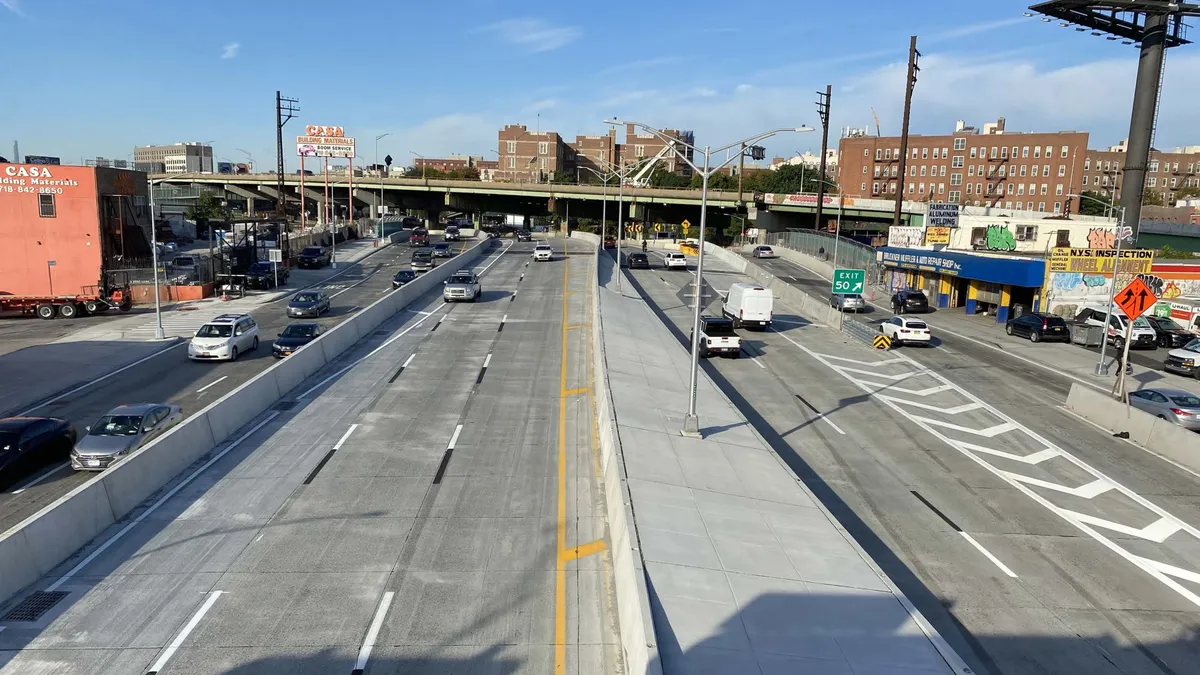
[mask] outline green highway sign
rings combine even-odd
[[[855,269],[836,269],[833,278],[833,285],[832,292],[840,294],[861,294],[865,288],[865,284],[866,274],[865,270]]]

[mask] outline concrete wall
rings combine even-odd
[[[403,308],[438,286],[456,270],[471,265],[494,245],[494,240],[483,240],[413,282],[387,294],[287,358],[280,361],[187,419],[162,437],[129,456],[125,461],[98,475],[0,536],[0,605],[35,582],[126,515],[195,462],[204,457],[274,405],[276,401],[323,368]]]
[[[657,641],[652,622],[647,584],[624,466],[624,462],[609,387],[599,297],[599,283],[591,286],[593,313],[592,317],[593,363],[596,409],[596,420],[603,479],[603,485],[613,560],[614,588],[618,618],[618,626],[626,671],[631,675],[662,675],[661,662],[658,656]],[[600,238],[595,234],[572,232],[571,238],[587,242],[600,249]]]
[[[1131,441],[1154,453],[1172,460],[1193,470],[1200,471],[1200,457],[1195,451],[1200,445],[1200,435],[1116,400],[1104,393],[1078,384],[1072,384],[1066,403],[1066,408],[1114,433],[1128,432]]]

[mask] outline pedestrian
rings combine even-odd
[[[825,258],[825,250],[822,246],[819,250],[819,255],[820,259],[824,260]]]

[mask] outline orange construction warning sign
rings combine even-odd
[[[1139,317],[1156,303],[1158,298],[1140,278],[1137,277],[1115,296],[1115,302],[1131,320]]]

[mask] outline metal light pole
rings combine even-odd
[[[749,146],[781,132],[812,132],[812,127],[779,128],[714,149],[707,146],[702,150],[681,141],[666,136],[652,127],[641,123],[618,120],[605,120],[606,124],[636,126],[669,143],[676,155],[702,177],[701,209],[698,254],[694,287],[693,318],[690,351],[689,405],[680,434],[691,437],[701,437],[696,406],[699,357],[700,318],[703,307],[701,300],[706,227],[707,197],[709,177],[729,164],[741,155],[727,157],[722,163],[710,168],[710,159],[713,154],[718,154],[738,146]],[[703,156],[703,168],[697,167],[687,156],[676,147],[676,143],[692,149],[693,153],[701,152]]]
[[[1095,370],[1095,376],[1102,376],[1106,374],[1107,369],[1105,365],[1106,351],[1108,340],[1108,334],[1111,324],[1116,288],[1116,280],[1120,262],[1125,218],[1125,206],[1118,206],[1118,223],[1116,229],[1116,240],[1114,266],[1108,301],[1107,300],[1104,334],[1101,347],[1100,358]],[[1088,199],[1105,206],[1104,201],[1082,194],[1070,195],[1082,199]],[[1133,318],[1129,320],[1131,326]]]
[[[602,182],[602,222],[601,243],[603,246],[603,239],[606,232],[606,228],[607,190],[607,182],[612,179],[613,175],[612,173],[603,174],[589,167],[576,167],[589,171],[598,177]]]
[[[376,219],[377,239],[382,239],[383,232],[381,220],[384,197],[384,182],[383,184],[384,173],[382,168],[380,168],[378,156],[378,141],[392,134],[390,132],[375,136],[375,157],[374,161],[376,169],[379,173],[379,203],[376,209]]]
[[[161,340],[166,338],[162,322],[159,277],[159,265],[157,245],[156,223],[154,203],[154,186],[156,182],[161,183],[186,174],[182,173],[156,180],[149,180],[149,204],[151,224],[152,254],[152,260],[154,279],[155,301],[155,316],[156,320],[155,339]]]
[[[645,162],[654,160],[651,158],[643,158],[633,164],[622,169],[614,168],[606,172],[610,179],[616,177],[619,183],[617,218],[616,226],[618,230],[616,239],[617,245],[617,270],[616,279],[618,292],[621,290],[621,276],[620,269],[623,228],[622,208],[623,204],[623,184],[625,177],[642,166]],[[582,167],[600,176],[602,175],[586,167]],[[666,139],[673,147],[674,139]],[[613,164],[601,159],[607,165],[615,167]],[[602,177],[606,185],[608,180]]]

